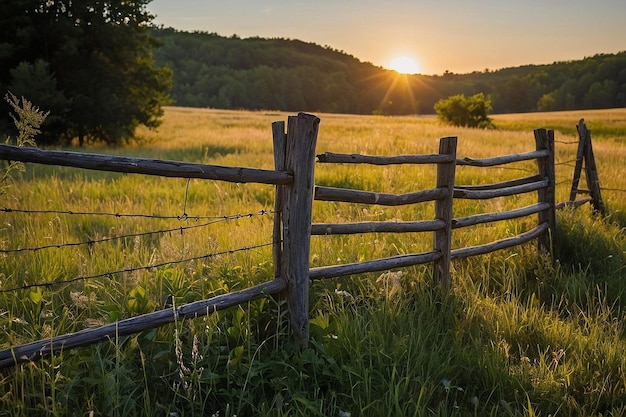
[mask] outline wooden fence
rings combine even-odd
[[[266,170],[69,152],[51,151],[0,145],[0,159],[98,170],[184,178],[199,178],[240,183],[252,182],[275,185],[275,212],[273,232],[273,257],[275,276],[273,280],[236,292],[123,320],[96,328],[34,342],[0,351],[0,368],[52,354],[61,350],[83,346],[161,326],[181,318],[190,318],[211,314],[219,310],[271,294],[283,293],[287,300],[290,322],[295,341],[300,346],[306,346],[309,339],[309,281],[368,272],[382,271],[432,262],[436,279],[444,288],[451,285],[450,260],[487,253],[538,239],[539,250],[550,251],[555,234],[554,132],[543,129],[535,130],[536,151],[487,159],[456,159],[457,137],[441,138],[438,153],[429,155],[373,156],[326,153],[317,156],[318,163],[333,164],[339,163],[384,165],[397,164],[433,164],[437,168],[436,188],[397,195],[319,186],[314,185],[315,150],[320,119],[312,115],[302,113],[289,117],[285,132],[285,122],[272,123],[275,170]],[[371,232],[433,232],[433,245],[430,251],[348,264],[309,268],[311,235],[367,233]],[[336,201],[393,206],[435,202],[435,219],[398,222],[367,222],[336,224],[312,224],[312,201]],[[537,227],[516,236],[482,245],[457,249],[451,249],[452,230],[484,223],[513,219],[537,214]],[[462,186],[455,184],[455,170],[457,165],[484,167],[501,165],[528,160],[537,160],[537,174],[504,182],[475,186]],[[503,212],[486,213],[462,218],[453,218],[453,199],[486,199],[537,191],[538,199],[536,204]]]

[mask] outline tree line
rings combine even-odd
[[[40,145],[97,142],[116,144],[132,139],[137,126],[157,127],[165,105],[223,108],[394,115],[435,113],[435,103],[450,97],[458,97],[450,105],[462,102],[464,96],[484,98],[483,108],[499,113],[626,107],[626,52],[597,55],[576,61],[456,74],[448,71],[440,75],[404,75],[370,64],[340,50],[292,39],[227,36],[204,32],[186,32],[152,25],[154,17],[147,10],[148,0],[129,1],[121,0],[1,0],[0,5],[0,97],[23,97],[48,114],[37,140]],[[0,137],[14,137],[10,100],[0,100]],[[484,125],[488,118],[477,122]]]
[[[404,76],[360,60],[341,51],[297,40],[283,39],[224,37],[214,33],[178,31],[170,28],[153,29],[153,35],[162,44],[153,52],[157,65],[169,67],[173,72],[173,85],[170,93],[177,105],[237,109],[269,109],[295,111],[299,110],[364,114],[433,114],[435,102],[460,93],[469,97],[479,93],[490,96],[494,113],[503,113],[621,107],[626,106],[626,51],[615,54],[601,54],[575,61],[557,62],[547,65],[530,65],[493,71],[488,70],[464,74],[446,73],[432,76],[420,75]]]

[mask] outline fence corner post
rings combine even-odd
[[[555,161],[554,130],[536,129],[534,133],[537,151],[544,150],[548,150],[548,157],[537,158],[538,170],[539,175],[548,179],[548,187],[538,190],[538,203],[549,203],[549,209],[538,212],[538,221],[539,225],[547,222],[548,226],[548,232],[541,235],[538,239],[538,247],[539,251],[552,255],[554,246],[556,242],[556,220],[555,197]]]
[[[299,347],[305,348],[309,343],[309,265],[314,179],[315,153],[319,123],[320,119],[313,115],[302,113],[289,117],[287,128],[285,168],[293,174],[293,183],[284,187],[282,216],[283,226],[283,242],[282,261],[280,267],[282,276],[287,282],[286,294],[290,323],[295,342]]]
[[[453,201],[456,161],[457,137],[445,137],[440,140],[439,153],[451,156],[451,162],[439,163],[437,167],[437,188],[446,188],[448,191],[447,197],[435,201],[435,218],[445,222],[445,227],[436,231],[434,237],[434,249],[440,251],[442,256],[434,262],[434,279],[443,287],[448,289],[451,285],[450,267],[451,259],[451,241],[453,210]]]
[[[581,119],[577,127],[579,134],[579,149],[582,143],[584,162],[585,160],[585,172],[587,185],[591,198],[591,202],[594,210],[604,217],[605,213],[605,210],[601,195],[599,180],[593,149],[591,137],[591,132],[587,127],[583,119]]]

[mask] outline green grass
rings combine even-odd
[[[626,373],[624,307],[626,242],[623,191],[626,187],[624,135],[595,137],[594,125],[620,125],[626,118],[624,109],[602,112],[495,116],[496,130],[482,131],[441,126],[434,118],[322,115],[317,151],[381,154],[436,153],[440,136],[459,136],[458,156],[485,157],[534,150],[533,129],[544,125],[573,126],[583,116],[592,130],[600,180],[609,214],[602,219],[585,207],[559,212],[555,262],[537,255],[534,243],[452,263],[453,287],[447,293],[432,283],[432,269],[427,265],[396,271],[312,282],[310,304],[311,344],[299,352],[291,342],[285,300],[271,296],[208,316],[176,323],[0,370],[0,416],[110,415],[115,416],[295,416],[620,416],[626,412]],[[254,213],[273,208],[273,187],[126,175],[32,165],[6,185],[1,204],[12,208],[189,216],[181,219],[130,218],[98,215],[0,212],[0,248],[30,248],[202,224],[195,217]],[[273,278],[270,247],[60,285],[0,293],[0,345],[2,349],[164,308],[170,300],[179,305],[236,290]],[[218,222],[201,228],[128,237],[103,243],[0,254],[0,289],[91,275],[267,243],[271,240],[271,214]],[[284,114],[168,108],[163,126],[157,131],[140,131],[141,143],[122,149],[95,148],[87,151],[262,168],[273,167],[270,122],[287,119]],[[427,233],[312,237],[311,267],[430,250],[433,237]],[[317,164],[315,183],[334,186],[357,186],[368,190],[401,193],[435,186],[435,168],[333,166]],[[433,204],[389,208],[315,202],[314,222],[433,219]],[[534,217],[454,231],[454,248],[494,241],[534,227]],[[458,167],[457,176],[465,185],[501,181],[532,172],[533,163],[520,163],[512,169]],[[531,204],[535,194],[484,202],[456,201],[455,217]],[[568,198],[576,146],[557,142],[557,201]],[[559,142],[575,141],[573,134],[556,132]]]

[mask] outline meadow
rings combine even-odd
[[[269,297],[205,317],[187,320],[0,370],[0,416],[293,416],[618,416],[626,414],[626,337],[625,318],[626,261],[626,109],[607,110],[503,115],[492,116],[497,129],[479,130],[444,126],[434,117],[398,117],[316,114],[321,120],[317,151],[384,155],[437,153],[439,137],[459,136],[457,157],[482,158],[534,150],[533,128],[555,129],[557,202],[568,200],[576,151],[576,123],[584,117],[590,130],[607,214],[599,217],[588,206],[558,211],[555,262],[538,254],[534,243],[452,263],[452,289],[444,291],[434,283],[429,265],[311,283],[310,298],[311,340],[309,348],[299,351],[291,341],[285,302],[281,297]],[[273,186],[127,175],[30,164],[2,185],[0,226],[0,350],[245,288],[273,277],[271,246]],[[286,113],[209,110],[169,107],[159,130],[139,130],[137,142],[121,148],[87,147],[88,152],[273,169],[271,122],[288,118]],[[418,252],[432,248],[432,234],[380,234],[311,238],[311,267]],[[371,167],[316,164],[315,184],[399,193],[434,187],[435,167]],[[428,204],[397,208],[314,202],[313,222],[432,219],[434,207]],[[453,247],[458,248],[492,241],[532,228],[537,220],[533,217],[461,229],[453,233]],[[533,161],[510,168],[457,167],[458,184],[483,184],[536,173]],[[524,206],[536,201],[535,193],[480,202],[455,201],[454,217]],[[57,285],[29,287],[32,283],[50,283],[81,278]]]

